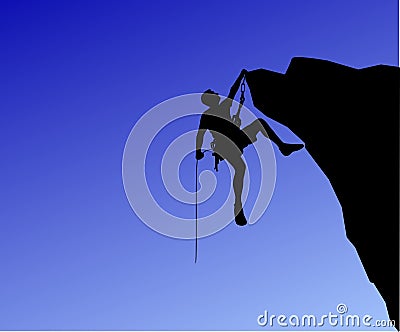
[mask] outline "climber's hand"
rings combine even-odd
[[[197,160],[201,160],[204,156],[204,153],[200,150],[202,149],[198,149],[197,151],[196,149],[196,158]]]

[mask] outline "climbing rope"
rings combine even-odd
[[[246,83],[245,77],[244,77],[241,84],[241,93],[240,100],[237,112],[232,118],[232,122],[236,124],[239,128],[241,125],[240,113],[244,103],[245,99],[245,81]]]

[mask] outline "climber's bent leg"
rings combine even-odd
[[[276,144],[283,155],[287,156],[294,152],[299,150],[305,146],[302,144],[291,144],[283,142],[264,119],[259,118],[243,129],[243,132],[253,144],[257,139],[256,135],[260,132],[266,137]]]

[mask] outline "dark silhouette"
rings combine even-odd
[[[347,236],[356,249],[369,279],[377,288],[386,303],[390,319],[395,320],[399,330],[399,82],[400,76],[398,67],[379,65],[362,69],[356,69],[323,60],[303,58],[293,58],[285,74],[278,73],[262,69],[247,72],[246,78],[255,107],[271,118],[286,126],[302,139],[311,155],[328,178],[341,204]]]
[[[303,147],[303,144],[288,144],[283,142],[270,127],[264,119],[257,119],[241,130],[240,127],[240,120],[231,116],[230,111],[234,97],[238,91],[241,82],[247,72],[243,69],[231,88],[227,98],[220,103],[220,98],[218,94],[210,89],[204,92],[201,98],[203,103],[209,107],[201,116],[196,142],[196,159],[199,160],[203,158],[204,154],[201,150],[205,131],[209,129],[214,139],[212,146],[216,160],[216,171],[220,160],[226,159],[232,166],[235,172],[233,180],[233,185],[235,196],[235,203],[234,207],[235,221],[237,225],[242,226],[246,225],[247,221],[244,215],[241,200],[243,185],[243,181],[246,168],[245,164],[242,158],[243,149],[257,140],[257,134],[261,132],[266,137],[267,137],[277,145],[283,155],[287,156]],[[242,95],[242,102],[244,98]]]

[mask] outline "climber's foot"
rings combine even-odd
[[[236,204],[235,207],[235,221],[238,226],[245,226],[247,223],[247,221],[244,215],[243,210],[241,206],[236,207]]]
[[[285,143],[279,148],[281,152],[284,156],[288,156],[294,152],[299,150],[303,148],[304,146],[304,144],[291,144]]]

